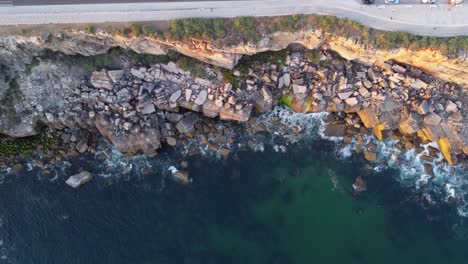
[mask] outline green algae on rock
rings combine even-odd
[[[57,144],[57,140],[56,135],[51,134],[47,132],[40,133],[40,135],[22,138],[11,138],[7,136],[0,133],[0,158],[8,158],[16,156],[24,155],[28,155],[32,153],[36,149],[40,147],[44,149],[50,149]]]

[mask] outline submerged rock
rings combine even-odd
[[[87,171],[84,171],[80,173],[72,176],[70,177],[66,180],[66,184],[74,188],[77,188],[86,183],[92,179],[92,177],[91,173]]]
[[[346,133],[347,125],[343,123],[336,123],[332,124],[328,124],[323,132],[325,136],[330,137],[342,137],[346,135]]]
[[[377,160],[377,156],[376,153],[368,150],[368,152],[367,150],[364,154],[365,159],[369,161],[374,162]]]
[[[187,184],[193,181],[191,180],[193,179],[189,178],[189,173],[184,171],[179,171],[176,167],[172,166],[171,165],[168,169],[171,173],[174,179],[182,183]]]
[[[358,192],[362,192],[366,190],[367,188],[366,184],[362,178],[363,177],[359,176],[355,179],[355,181],[352,186],[354,190]]]

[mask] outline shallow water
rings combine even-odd
[[[304,140],[288,147],[287,153],[277,153],[268,145],[263,153],[241,151],[224,161],[198,156],[188,158],[190,175],[194,180],[186,186],[173,180],[166,171],[168,165],[155,160],[135,161],[135,169],[153,164],[153,172],[146,174],[121,176],[105,173],[93,156],[74,161],[71,170],[88,169],[98,176],[77,191],[64,184],[65,174],[52,181],[46,177],[38,177],[34,171],[7,177],[0,186],[0,263],[124,263],[149,264],[174,263],[385,263],[464,263],[468,255],[464,218],[458,216],[450,204],[423,208],[419,194],[404,189],[394,178],[397,171],[387,170],[377,172],[368,169],[365,162],[356,158],[343,160],[337,158],[334,144],[324,141]],[[353,193],[351,186],[356,176],[362,176],[367,183],[368,191],[359,194]],[[171,154],[157,159],[171,158]]]

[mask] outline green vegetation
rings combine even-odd
[[[169,31],[165,35],[168,39],[180,40],[193,37],[200,38],[209,38],[214,39],[219,38],[223,38],[227,35],[228,31],[228,27],[226,27],[226,20],[221,18],[188,18],[190,19],[176,20],[172,21]]]
[[[95,34],[96,33],[96,29],[93,25],[89,25],[85,27],[85,31],[91,34]]]
[[[106,66],[111,65],[113,64],[115,57],[115,53],[111,51],[110,53],[102,54],[103,55],[89,56],[83,56],[79,55],[69,56],[63,56],[62,60],[65,64],[70,66],[75,65],[77,65],[82,68],[89,71]]]
[[[134,36],[138,36],[142,34],[143,30],[142,31],[142,26],[141,26],[137,24],[132,24],[129,29],[130,29],[131,34]]]
[[[141,33],[148,36],[157,36],[157,34],[156,30],[150,27],[151,26],[143,25],[141,28]]]
[[[177,63],[178,67],[185,71],[189,71],[193,77],[205,78],[209,78],[205,68],[206,64],[200,61],[186,56],[180,55],[176,57],[172,56],[170,58],[178,62]]]
[[[216,18],[191,18],[172,21],[170,27],[164,34],[160,35],[149,24],[133,24],[128,27],[113,30],[114,33],[126,36],[157,36],[170,40],[183,40],[189,38],[195,38],[209,40],[218,45],[229,45],[238,44],[242,41],[247,42],[258,42],[263,34],[270,34],[278,31],[295,32],[305,29],[321,29],[326,33],[354,39],[364,44],[368,44],[382,49],[403,48],[419,49],[428,48],[436,49],[447,55],[455,55],[468,50],[468,36],[443,38],[413,35],[405,32],[390,32],[371,29],[355,21],[329,16],[320,16],[290,15],[292,16],[268,17],[257,18],[251,17],[239,17],[230,19]]]
[[[300,30],[307,26],[308,18],[306,15],[292,15],[290,16],[283,16],[279,17],[279,20],[275,21],[271,21],[270,25],[271,31],[278,31],[291,32]]]
[[[235,91],[239,86],[238,81],[235,75],[234,75],[232,70],[222,69],[220,69],[221,72],[224,80],[227,84],[228,83],[232,84],[232,87]]]
[[[15,108],[18,103],[23,97],[21,90],[15,78],[6,81],[8,87],[3,95],[3,98],[0,98],[0,116],[7,122],[19,122],[21,121],[19,117],[16,112]]]
[[[32,69],[38,65],[39,65],[40,61],[39,62],[38,58],[34,57],[31,62],[31,63],[26,65],[25,73],[28,75],[31,73]]]
[[[0,112],[10,112],[14,107],[17,101],[21,99],[23,95],[17,82],[14,78],[6,82],[8,83],[8,87],[6,92],[3,97],[3,98],[0,99]]]
[[[260,38],[259,32],[258,34],[257,30],[257,26],[256,28],[257,23],[255,18],[253,17],[238,17],[233,19],[233,27],[236,32],[242,32],[243,38],[244,40],[254,42],[258,41]]]
[[[331,60],[327,60],[329,59],[326,60],[321,62],[321,66],[326,67],[324,68],[328,68],[331,64]]]
[[[291,93],[290,93],[283,95],[280,99],[279,104],[282,105],[289,107],[291,106],[294,98],[294,95]]]
[[[5,158],[27,154],[31,154],[39,146],[47,150],[51,149],[57,143],[57,139],[53,135],[44,132],[37,136],[28,137],[22,138],[10,138],[0,133],[0,157]]]
[[[253,17],[237,17],[232,19],[212,18],[194,18],[172,21],[169,31],[164,34],[167,39],[180,40],[188,38],[204,38],[214,40],[226,38],[228,39],[239,38],[247,42],[259,42],[261,34],[258,32],[265,31],[295,31],[305,27],[307,20],[307,16],[301,15],[294,15],[292,16],[285,16],[278,19],[274,18],[262,18],[264,20],[264,25],[260,26],[259,20]]]
[[[257,53],[253,55],[249,56],[243,56],[238,63],[234,70],[238,70],[241,72],[241,76],[245,76],[248,72],[248,68],[254,65],[260,65],[266,63],[274,64],[282,68],[285,64],[288,52],[287,48],[279,51],[270,51]]]
[[[159,55],[139,54],[132,51],[128,51],[118,48],[114,48],[116,49],[111,49],[108,53],[97,55],[92,56],[74,55],[65,55],[61,53],[50,51],[43,54],[40,58],[58,60],[70,66],[75,65],[80,67],[85,70],[90,71],[100,68],[107,67],[111,67],[116,64],[120,60],[128,60],[132,63],[138,65],[145,65],[159,63],[166,63],[171,59],[165,55]]]
[[[321,51],[317,49],[313,49],[315,50],[306,50],[304,53],[305,58],[310,62],[313,64],[317,65],[320,64],[320,59],[322,55]]]
[[[468,36],[443,38],[426,36],[419,36],[404,32],[396,32],[375,30],[367,27],[357,22],[351,20],[338,18],[331,16],[318,16],[314,18],[313,26],[321,28],[326,32],[339,36],[356,38],[362,43],[368,43],[383,49],[401,48],[422,49],[427,49],[427,48],[439,50],[446,55],[456,55],[463,51],[468,51]]]

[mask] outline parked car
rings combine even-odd
[[[421,0],[421,3],[424,4],[435,4],[436,2],[436,0]]]
[[[449,3],[453,5],[456,5],[461,4],[465,1],[463,0],[449,0]]]
[[[385,0],[385,4],[398,4],[401,2],[398,0]]]
[[[362,0],[362,3],[365,4],[370,5],[368,4],[373,4],[374,2],[374,0]]]

